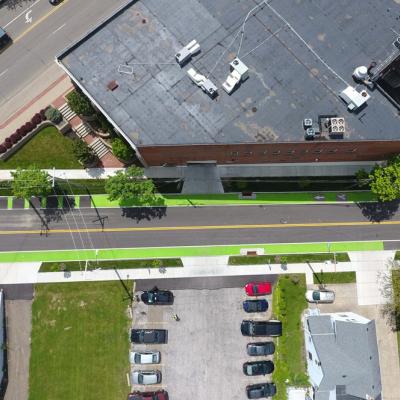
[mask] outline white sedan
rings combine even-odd
[[[137,384],[148,385],[161,383],[161,372],[157,370],[152,370],[154,371],[135,371],[131,373],[131,384]]]
[[[132,364],[156,364],[160,363],[160,352],[158,351],[143,351],[139,352],[131,351],[129,356],[131,365]]]
[[[333,303],[335,299],[335,294],[333,291],[323,290],[307,290],[306,294],[306,298],[309,303]]]

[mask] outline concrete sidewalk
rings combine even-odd
[[[39,76],[22,90],[0,105],[0,143],[18,128],[25,123],[31,120],[34,114],[51,104],[54,100],[70,91],[74,87],[66,74],[53,62],[45,72]]]
[[[311,267],[306,263],[289,264],[285,266],[278,264],[248,265],[238,266],[228,265],[229,256],[203,257],[182,257],[183,267],[168,268],[161,270],[151,268],[131,269],[119,269],[118,274],[113,270],[105,270],[99,269],[84,271],[39,273],[41,262],[29,263],[0,263],[0,282],[5,284],[65,282],[96,281],[102,281],[124,279],[142,280],[153,279],[184,278],[221,276],[238,276],[255,275],[266,276],[276,274],[305,274],[307,285],[313,285],[313,272],[336,272],[355,271],[357,278],[357,296],[359,305],[380,305],[386,301],[380,292],[380,281],[376,278],[382,271],[387,273],[388,262],[394,259],[395,251],[369,251],[367,252],[349,252],[350,262],[341,262],[335,265],[333,262],[311,263]],[[81,266],[84,270],[84,262]]]
[[[87,169],[48,169],[44,170],[52,177],[55,176],[56,178],[63,179],[104,179],[110,176],[114,176],[117,171],[123,171],[125,168],[89,168]],[[16,170],[0,170],[0,180],[12,180],[11,172]]]

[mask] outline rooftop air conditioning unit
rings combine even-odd
[[[393,44],[396,48],[400,50],[400,37],[398,37],[393,43]]]
[[[336,118],[331,118],[330,121],[329,132],[335,134],[344,134],[345,132],[345,122],[344,118],[340,117]]]
[[[200,46],[197,42],[196,40],[193,40],[185,46],[177,53],[176,52],[175,58],[179,65],[181,66],[187,62],[192,56],[200,51]]]

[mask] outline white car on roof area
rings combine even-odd
[[[158,351],[131,351],[129,356],[131,365],[132,364],[156,364],[160,363],[160,352]]]
[[[309,303],[333,303],[335,299],[335,294],[333,291],[325,290],[307,290],[306,294],[306,298]]]

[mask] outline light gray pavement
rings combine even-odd
[[[399,388],[400,374],[400,367],[396,334],[387,323],[382,313],[382,308],[380,304],[359,305],[358,284],[341,284],[339,285],[328,285],[329,289],[334,290],[336,294],[336,298],[334,304],[320,304],[318,307],[322,313],[353,311],[367,318],[375,320],[377,336],[382,384],[382,400],[400,400]],[[359,274],[357,270],[357,279]]]
[[[8,358],[8,384],[5,396],[5,400],[24,400],[28,399],[29,372],[30,346],[31,325],[32,311],[32,300],[6,300],[7,329],[7,334],[8,342],[7,346]]]

